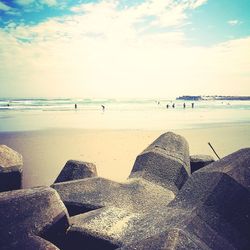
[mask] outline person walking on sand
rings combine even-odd
[[[190,104],[192,105],[192,108],[194,108],[194,103]]]
[[[172,106],[172,108],[175,108],[175,103],[173,103]]]
[[[77,108],[77,104],[75,104],[75,111]]]
[[[186,104],[184,102],[183,104],[183,108],[185,109],[186,108]]]

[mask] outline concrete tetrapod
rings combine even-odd
[[[73,180],[82,179],[86,178],[93,177],[97,176],[96,166],[94,164],[86,162],[73,160],[69,160],[65,165],[59,175],[55,181],[55,183],[68,181]]]
[[[97,210],[70,218],[73,224],[68,231],[67,237],[69,244],[82,245],[87,244],[89,249],[113,249],[133,242],[130,236],[136,237],[137,233],[133,229],[133,223],[142,218],[147,214],[152,214],[157,211],[160,213],[175,196],[175,194],[184,183],[190,172],[188,146],[187,141],[182,137],[169,132],[160,137],[144,151],[136,161],[129,179],[124,183],[119,183],[99,178],[92,178],[79,181],[75,181],[55,184],[53,186],[58,192],[66,206],[74,204],[92,209],[101,208]],[[126,237],[129,233],[130,237]]]
[[[215,161],[213,157],[209,155],[191,155],[190,158],[191,173],[192,173],[204,167],[209,164],[214,162]]]
[[[21,155],[12,149],[8,147],[5,145],[0,145],[0,192],[13,190],[20,189],[22,185],[22,176],[23,160]]]
[[[199,249],[249,249],[250,243],[250,148],[240,150],[195,172],[188,180],[176,197],[161,213],[157,212],[147,216],[134,222],[132,232],[138,229],[136,238],[141,240],[133,240],[130,233],[123,237],[131,238],[133,242],[121,248],[125,250],[140,249],[184,249],[178,246],[184,246],[178,234],[173,240],[176,244],[171,248],[164,248],[170,243],[167,237],[162,238],[157,236],[159,234],[164,235],[168,235],[174,228],[180,230],[189,237],[189,240],[195,243]],[[158,248],[149,248],[154,245],[162,246]]]
[[[25,189],[21,190],[5,192],[0,193],[0,218],[1,216],[0,225],[0,246],[7,246],[12,244],[13,246],[24,243],[28,244],[27,240],[30,239],[29,236],[40,236],[59,246],[64,238],[66,231],[69,225],[67,210],[55,190],[49,187],[39,187],[37,188]],[[34,239],[31,239],[31,243],[33,245]]]
[[[121,208],[125,208],[130,211],[139,211],[144,212],[150,209],[157,209],[159,206],[164,205],[171,201],[175,196],[173,192],[163,187],[148,181],[141,178],[134,178],[130,179],[124,183],[120,183],[99,177],[85,179],[60,183],[58,183],[51,186],[57,191],[68,210],[70,215],[73,215],[93,210],[104,207],[111,206]]]
[[[175,193],[177,193],[187,179],[191,172],[190,170],[189,147],[187,141],[181,136],[175,134],[171,132],[166,132],[168,133],[163,134],[158,138],[150,145],[139,155],[137,157],[130,175],[130,178],[139,177],[143,178],[155,183],[163,186]]]
[[[23,240],[18,242],[14,242],[9,245],[2,247],[1,250],[58,250],[60,249],[50,242],[38,236],[28,236],[28,237],[23,239]]]
[[[203,243],[196,237],[180,229],[174,228],[162,233],[153,236],[138,242],[136,242],[130,245],[119,248],[119,250],[175,250],[183,250],[185,249],[190,250],[188,249],[197,250],[211,250],[210,248]]]
[[[72,225],[68,233],[68,239],[74,239],[82,244],[89,244],[89,249],[98,249],[96,244],[98,241],[98,246],[104,242],[106,243],[106,249],[114,249],[120,247],[124,249],[202,249],[248,249],[250,244],[250,149],[242,149],[193,173],[192,175],[184,185],[174,200],[158,207],[158,209],[144,211],[142,214],[140,211],[129,211],[125,208],[107,207],[83,215],[79,215],[72,218]]]

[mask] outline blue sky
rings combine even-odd
[[[177,27],[182,30],[190,41],[190,44],[208,46],[231,39],[244,37],[250,35],[250,0],[209,0],[203,5],[196,9],[187,10],[188,20],[184,27]],[[53,0],[42,0],[40,1],[24,0],[15,1],[11,0],[2,0],[0,6],[1,19],[0,26],[2,28],[6,28],[10,22],[11,23],[29,25],[35,25],[54,17],[61,17],[73,15],[77,15],[71,10],[72,7],[87,3],[99,2],[101,1],[81,0],[72,0],[68,1],[64,0],[59,1]],[[135,1],[129,0],[121,0],[118,5],[118,9],[139,5],[145,1],[142,0]],[[5,9],[2,5],[7,6]],[[9,7],[9,10],[4,10]]]
[[[190,13],[191,19],[191,23],[185,31],[187,35],[192,38],[195,44],[210,45],[232,39],[244,37],[250,35],[250,1],[246,0],[209,0],[206,4],[195,10]]]
[[[250,94],[250,23],[250,0],[138,0],[134,1],[126,0],[101,0],[97,1],[85,0],[72,1],[60,0],[0,0],[0,66],[0,82],[2,90],[0,96],[67,96],[86,96],[90,97],[109,96],[119,96],[166,97],[163,95],[200,94]],[[57,92],[51,92],[51,81]]]

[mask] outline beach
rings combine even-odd
[[[186,101],[184,109],[182,100],[127,99],[1,99],[0,104],[0,144],[4,144],[14,149],[23,155],[24,162],[23,173],[23,188],[52,184],[67,161],[71,159],[89,162],[96,164],[98,175],[115,181],[124,181],[129,175],[137,155],[141,152],[159,136],[165,132],[172,131],[185,137],[189,144],[190,154],[208,154],[216,157],[208,145],[209,141],[221,158],[241,148],[248,147],[250,139],[250,101],[235,101],[225,102],[212,100],[195,102],[192,109],[192,101]],[[174,102],[175,108],[171,107]],[[101,106],[105,106],[105,111]]]
[[[43,185],[51,185],[58,175],[67,160],[73,159],[89,162],[96,164],[98,175],[110,179],[118,181],[124,181],[128,176],[132,168],[137,155],[140,153],[161,134],[168,131],[172,131],[185,137],[189,144],[190,154],[210,154],[216,159],[216,157],[207,143],[210,142],[220,157],[225,156],[241,148],[249,147],[250,137],[249,123],[229,123],[225,124],[217,124],[202,128],[154,130],[130,129],[86,129],[70,128],[64,129],[60,128],[56,129],[45,129],[29,131],[22,131],[0,132],[0,144],[4,144],[14,149],[23,155],[24,162],[23,175],[23,187],[31,187]]]

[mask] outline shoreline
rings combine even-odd
[[[96,164],[98,175],[99,176],[117,181],[124,181],[129,175],[136,157],[140,153],[159,136],[164,132],[171,131],[185,137],[189,144],[190,154],[209,154],[216,158],[208,144],[209,141],[213,146],[220,157],[223,157],[242,148],[250,146],[250,123],[239,123],[235,124],[228,124],[210,127],[182,129],[150,130],[134,129],[103,129],[57,128],[28,131],[0,132],[0,144],[5,144],[23,155],[24,161],[24,168],[23,178],[24,188],[43,185],[51,185],[68,159],[80,160]]]
[[[96,127],[92,128],[86,127],[49,127],[35,128],[31,129],[31,128],[25,129],[15,130],[17,129],[5,130],[0,128],[0,134],[24,133],[41,132],[45,131],[49,132],[60,131],[94,131],[92,130],[99,131],[121,131],[119,132],[126,131],[140,131],[149,132],[153,131],[157,132],[168,131],[176,131],[200,129],[220,128],[224,127],[249,126],[250,129],[250,121],[246,120],[245,121],[223,122],[212,122],[202,123],[190,124],[187,126],[177,126],[177,128],[171,128],[167,126],[166,125],[166,129],[156,128],[144,128],[146,127],[138,128],[132,128],[106,127],[102,128]]]

